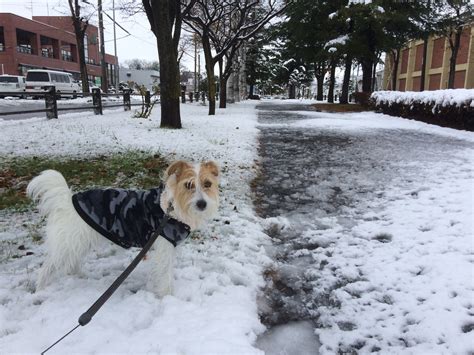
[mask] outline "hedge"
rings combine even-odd
[[[379,91],[372,93],[369,102],[370,107],[376,111],[391,115],[404,117],[442,126],[466,130],[470,131],[474,131],[474,89],[452,89],[450,90],[444,90],[417,92]]]

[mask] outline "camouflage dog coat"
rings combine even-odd
[[[137,247],[144,247],[153,233],[159,226],[165,214],[160,205],[160,196],[162,191],[162,187],[148,190],[102,189],[95,189],[73,194],[72,201],[76,211],[86,223],[103,236],[124,248]],[[163,229],[162,236],[175,246],[188,237],[190,230],[189,226],[170,217]]]

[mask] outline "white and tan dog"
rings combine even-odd
[[[96,244],[103,237],[80,217],[74,206],[72,200],[73,195],[64,178],[59,172],[52,170],[46,170],[32,180],[27,187],[27,193],[33,200],[37,201],[40,213],[47,218],[46,233],[45,241],[47,249],[46,259],[40,270],[36,289],[41,289],[47,285],[55,278],[61,275],[75,273],[79,270],[84,257]],[[170,216],[181,222],[187,224],[193,231],[216,214],[219,201],[219,191],[218,187],[219,169],[213,161],[194,165],[184,161],[177,161],[169,166],[165,173],[164,180],[164,187],[161,193],[159,203],[162,210],[166,212],[170,204],[173,208]],[[154,244],[149,256],[153,263],[149,285],[156,294],[160,297],[171,293],[173,286],[173,266],[176,247],[164,238],[159,237]]]

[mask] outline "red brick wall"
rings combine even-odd
[[[429,77],[429,90],[436,90],[440,89],[441,81],[441,74],[431,74]]]
[[[68,16],[33,16],[32,19],[40,22],[45,23],[71,33],[74,35],[74,30],[71,18]],[[98,64],[100,64],[99,44],[98,39],[98,29],[96,26],[89,24],[86,30],[89,42],[89,58],[93,59]],[[76,43],[75,37],[72,43]]]
[[[397,90],[401,91],[405,91],[406,81],[406,79],[399,79],[399,89]]]
[[[424,45],[422,44],[420,44],[416,46],[415,60],[415,64],[414,71],[419,71],[422,69],[423,55],[423,51]]]
[[[417,77],[413,77],[412,86],[412,91],[420,91],[421,77],[419,76]]]
[[[454,88],[456,89],[460,88],[464,88],[465,77],[466,71],[464,70],[460,71],[456,71],[455,73],[454,84]]]
[[[456,64],[462,64],[467,63],[469,51],[469,45],[471,28],[467,28],[463,30],[461,37],[460,47],[457,56],[456,60]]]
[[[0,53],[0,63],[4,65],[4,70],[6,74],[19,75],[19,66],[24,65],[28,67],[43,68],[67,71],[78,73],[80,70],[78,62],[70,62],[59,59],[51,58],[46,58],[39,55],[21,53],[17,52],[16,45],[17,47],[16,29],[20,29],[31,32],[36,34],[36,44],[39,45],[40,41],[40,35],[52,38],[58,40],[64,44],[69,43],[76,47],[76,41],[74,33],[63,29],[52,27],[44,22],[60,25],[66,28],[70,25],[70,18],[66,16],[64,17],[36,17],[34,21],[13,14],[5,13],[0,13],[0,24],[4,29],[4,33],[6,50]],[[97,64],[100,64],[98,45],[89,44],[89,58],[95,59]],[[99,65],[88,65],[88,75],[101,76],[101,69]],[[97,36],[97,27],[90,25],[86,33],[90,33],[90,40],[94,35]],[[115,57],[107,55],[106,60],[109,62],[116,63]],[[73,57],[77,58],[77,53],[72,53]]]
[[[435,40],[434,41],[432,59],[431,64],[431,68],[438,68],[442,67],[443,61],[444,49],[445,39],[446,38],[442,37]]]
[[[407,49],[403,49],[401,55],[401,68],[400,73],[402,74],[407,73],[408,59],[409,50]]]

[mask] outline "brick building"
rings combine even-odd
[[[425,83],[425,90],[431,90],[446,89],[448,80],[449,70],[449,63],[451,52],[447,38],[441,37],[433,36],[429,38],[427,48],[427,57]],[[395,90],[402,91],[420,91],[421,70],[423,58],[423,40],[418,40],[409,42],[408,46],[401,51],[397,74],[396,86]],[[462,32],[460,48],[457,55],[454,88],[474,88],[474,26],[466,26]],[[384,77],[383,89],[388,90],[392,90],[392,62],[391,57],[387,55]]]
[[[72,73],[76,79],[80,79],[80,68],[78,60],[79,57],[71,18],[67,16],[33,16],[32,20],[9,13],[0,13],[0,74],[25,75],[28,69],[44,69],[57,70]],[[85,53],[89,78],[97,84],[101,83],[101,70],[97,27],[89,24],[86,32],[85,45]],[[114,85],[115,72],[118,68],[116,57],[106,54],[107,74],[109,86]]]

